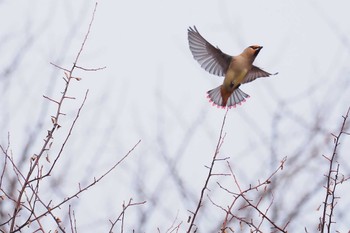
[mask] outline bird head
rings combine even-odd
[[[245,56],[254,60],[259,53],[260,51],[263,47],[263,46],[256,45],[252,45],[248,47],[242,52],[243,56]]]

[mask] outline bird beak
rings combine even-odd
[[[261,46],[255,51],[254,55],[258,55],[260,51],[263,47],[264,46]]]

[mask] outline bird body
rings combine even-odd
[[[244,101],[250,96],[239,89],[240,85],[254,80],[260,77],[269,77],[271,74],[253,65],[254,60],[262,48],[262,46],[254,45],[248,47],[240,54],[236,56],[230,56],[222,52],[220,49],[213,46],[200,35],[195,26],[193,30],[190,26],[188,30],[188,37],[190,49],[194,57],[201,65],[204,69],[213,74],[220,76],[225,76],[223,84],[218,87],[207,92],[208,93],[208,97],[213,104],[224,108],[227,107],[231,108]]]

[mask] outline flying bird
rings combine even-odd
[[[255,59],[263,47],[258,45],[252,45],[248,47],[240,54],[236,56],[231,56],[224,53],[217,47],[215,47],[202,37],[195,26],[193,28],[189,27],[188,34],[189,47],[195,60],[197,60],[201,67],[210,73],[219,76],[225,76],[223,84],[207,92],[210,102],[219,107],[226,108],[236,107],[236,105],[246,101],[244,100],[250,96],[239,89],[241,84],[247,83],[261,77],[268,77],[271,75],[275,75],[278,73],[272,74],[265,71],[258,67],[253,65]]]

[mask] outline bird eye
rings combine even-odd
[[[260,47],[256,46],[250,46],[250,48],[254,49],[252,50],[256,50]]]

